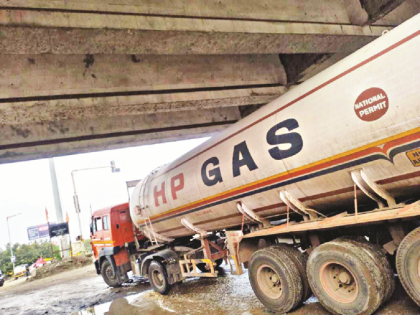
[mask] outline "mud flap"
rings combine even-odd
[[[99,276],[101,274],[99,261],[96,261],[94,262],[95,266],[96,272]]]
[[[245,239],[242,239],[239,243],[238,248],[238,252],[239,264],[247,262],[251,259],[252,254],[259,249],[259,243],[260,239],[258,238],[249,238]]]

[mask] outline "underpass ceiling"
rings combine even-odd
[[[4,163],[76,153],[208,136],[223,129],[325,69],[420,11],[420,0],[392,0],[374,1],[368,5],[357,0],[289,1],[267,0],[258,1],[248,0],[166,0],[156,1],[134,0],[68,0],[0,0],[0,163]]]

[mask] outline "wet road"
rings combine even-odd
[[[224,273],[218,278],[198,278],[190,279],[174,287],[168,296],[163,296],[152,291],[147,291],[129,298],[118,299],[107,305],[96,307],[94,314],[104,314],[108,310],[108,315],[131,314],[196,314],[201,315],[224,314],[234,315],[265,314],[273,314],[266,308],[256,298],[248,281],[248,275],[233,276],[228,269],[224,268]],[[405,293],[398,280],[397,287],[392,299],[375,314],[385,315],[398,314],[406,314],[411,315],[420,314],[420,309]],[[289,314],[300,315],[324,315],[328,314],[313,295],[302,307]],[[74,313],[78,314],[88,314],[86,313]],[[98,309],[105,306],[105,309]]]
[[[74,314],[116,315],[157,314],[201,314],[205,315],[222,314],[236,315],[263,314],[273,314],[264,307],[255,296],[249,284],[247,273],[240,276],[233,276],[224,264],[224,272],[219,278],[193,278],[175,286],[168,296],[163,296],[151,291],[148,283],[142,281],[116,289],[109,288],[96,273],[93,266],[86,267],[28,283],[20,283],[8,284],[0,290],[0,315],[7,315]],[[409,315],[420,314],[420,308],[415,305],[405,293],[397,281],[397,289],[390,301],[375,314],[385,315],[407,314]],[[295,315],[321,315],[328,314],[313,296],[305,305],[291,313]]]

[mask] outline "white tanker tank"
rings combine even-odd
[[[240,225],[243,217],[236,207],[239,201],[263,218],[278,216],[286,212],[286,204],[279,196],[280,192],[285,192],[306,207],[321,213],[336,212],[353,207],[353,191],[355,182],[363,189],[359,178],[351,171],[364,170],[359,174],[365,181],[370,181],[387,196],[391,195],[399,201],[419,194],[420,174],[420,37],[420,15],[412,19],[319,74],[213,137],[190,152],[152,173],[137,185],[132,195],[130,209],[133,221],[138,228],[144,229],[146,218],[150,218],[154,231],[160,235],[172,238],[194,234],[181,223],[181,219],[185,218],[196,227],[209,231],[218,230]],[[368,200],[369,189],[365,188],[365,193],[358,189],[358,199],[362,203]]]

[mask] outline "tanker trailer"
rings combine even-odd
[[[304,302],[313,292],[325,308],[336,314],[371,314],[390,298],[394,289],[394,267],[407,293],[420,305],[420,251],[419,206],[420,162],[420,59],[420,16],[419,14],[363,48],[243,119],[175,161],[152,172],[135,187],[130,204],[130,217],[136,228],[147,239],[135,241],[135,247],[125,244],[132,270],[141,275],[147,275],[155,291],[167,294],[171,284],[192,276],[217,276],[216,262],[229,256],[248,266],[249,279],[256,295],[263,304],[274,311],[287,312]],[[223,244],[223,237],[231,231],[243,234],[237,247],[233,244]]]

